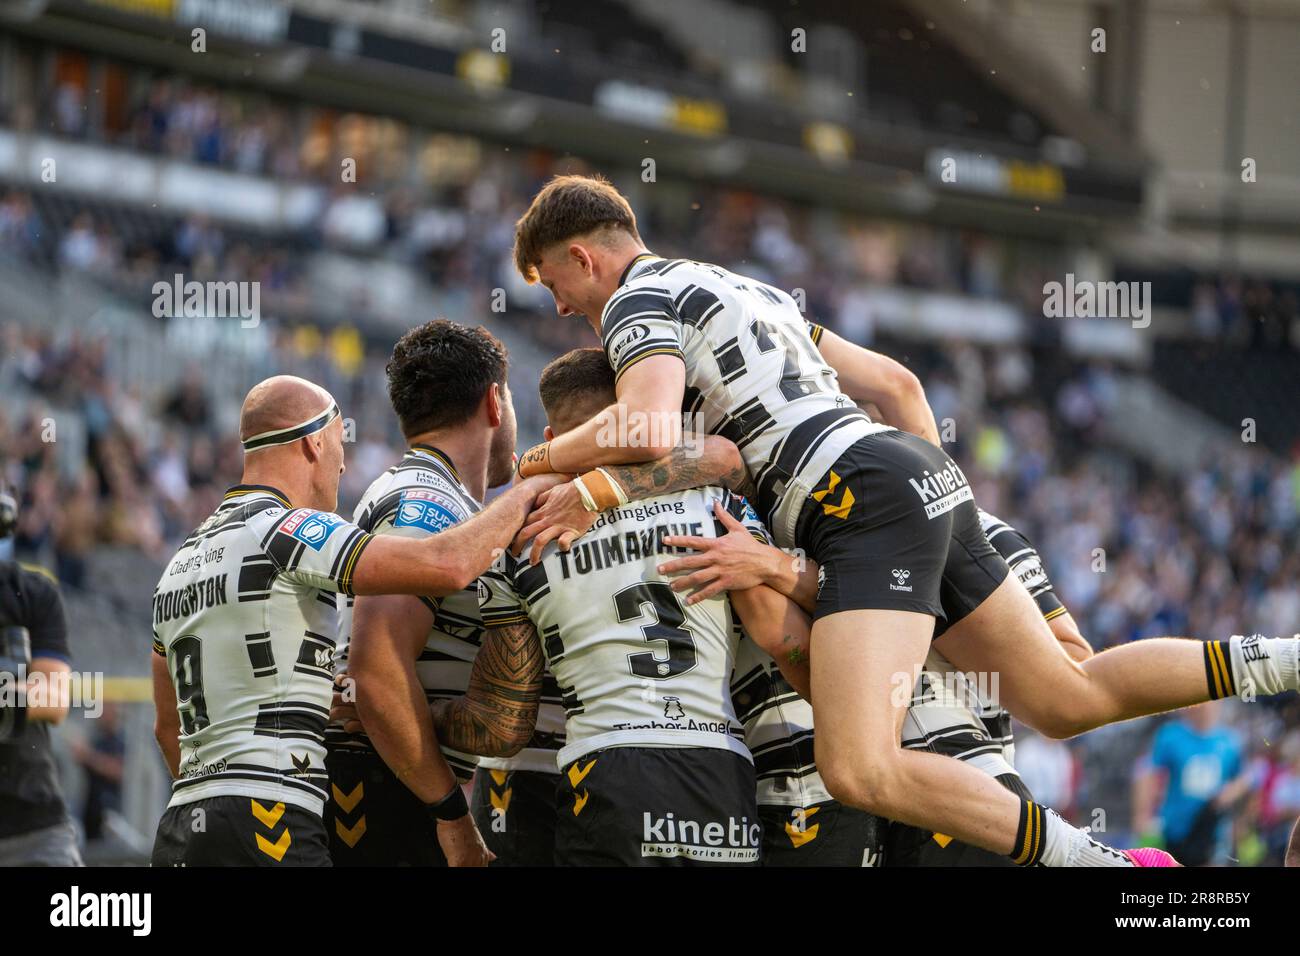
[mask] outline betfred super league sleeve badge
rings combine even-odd
[[[335,514],[307,509],[294,510],[281,524],[278,530],[289,535],[319,552],[330,536],[338,527],[347,523],[343,518]]]
[[[433,533],[438,533],[469,517],[467,510],[457,504],[451,497],[429,489],[406,489],[403,493],[393,518],[393,527],[414,527]]]

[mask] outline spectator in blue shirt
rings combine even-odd
[[[1230,808],[1248,792],[1251,781],[1245,769],[1241,742],[1233,731],[1220,722],[1217,702],[1211,702],[1190,709],[1162,726],[1153,739],[1148,770],[1140,777],[1135,802],[1135,814],[1138,833],[1160,832],[1167,849],[1185,866],[1201,866],[1224,861],[1230,838]],[[1152,811],[1159,804],[1158,825]]]

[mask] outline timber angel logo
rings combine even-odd
[[[671,696],[662,698],[665,702],[664,715],[666,719],[677,720],[684,717],[685,713],[679,698]]]

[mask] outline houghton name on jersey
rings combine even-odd
[[[630,264],[624,282],[607,304],[600,320],[603,346],[617,377],[646,357],[664,354],[681,356],[687,369],[683,413],[710,433],[730,438],[738,447],[758,491],[754,505],[779,545],[790,548],[801,507],[834,462],[858,439],[891,428],[874,422],[840,391],[834,370],[823,361],[795,302],[786,292],[715,266],[687,260],[643,257]]]
[[[291,507],[281,493],[269,487],[241,485],[230,490],[219,507],[186,540],[166,567],[153,595],[154,651],[165,656],[176,692],[181,727],[179,778],[174,781],[170,807],[218,796],[246,796],[294,805],[321,814],[326,791],[324,734],[331,700],[336,611],[334,593],[351,594],[353,571],[371,536],[336,514]]]
[[[436,448],[419,444],[371,484],[354,511],[356,524],[369,533],[418,538],[436,534],[466,520],[482,508],[461,482],[449,458]],[[477,585],[448,596],[419,598],[434,614],[434,623],[416,665],[416,674],[428,700],[456,698],[466,693],[474,660],[481,644],[483,626],[479,611]],[[562,742],[563,715],[553,679],[543,689],[544,702],[539,714],[537,731],[529,747],[511,761],[510,767],[555,771],[555,751]],[[337,627],[339,638],[338,669],[345,670],[352,620],[352,601],[348,599],[340,610]],[[443,754],[459,779],[468,780],[481,759],[443,746]],[[331,747],[372,749],[365,735],[344,733],[341,728],[332,726],[327,733]]]
[[[995,675],[964,675],[936,650],[931,649],[914,693],[913,705],[904,720],[903,745],[913,749],[931,749],[968,761],[994,776],[1015,772],[1011,715],[999,704]],[[1020,532],[1002,520],[981,510],[979,514],[982,530],[1035,600],[1045,619],[1049,621],[1067,611],[1054,591],[1039,554]]]
[[[559,753],[560,767],[595,750],[618,746],[728,749],[751,760],[727,691],[733,668],[738,630],[730,603],[723,595],[688,607],[657,569],[666,554],[677,552],[662,542],[669,535],[721,536],[711,505],[718,501],[766,542],[762,527],[744,501],[721,488],[696,488],[605,511],[567,554],[551,546],[535,568],[506,556],[480,581],[483,619],[487,627],[531,621],[537,629],[549,667],[558,682],[566,716],[567,743]]]

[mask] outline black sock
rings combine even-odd
[[[1205,642],[1204,651],[1207,685],[1211,700],[1216,700],[1236,694],[1236,683],[1232,668],[1231,656],[1224,641],[1214,640]]]
[[[1038,863],[1045,847],[1045,822],[1042,808],[1034,802],[1021,798],[1021,807],[1020,820],[1013,850],[1008,856],[1019,866],[1032,866]]]

